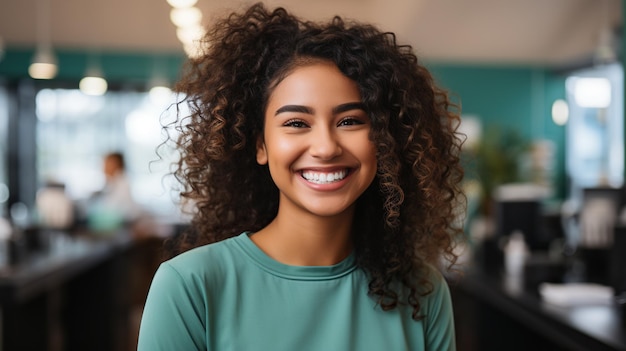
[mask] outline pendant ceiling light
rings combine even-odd
[[[183,45],[184,50],[189,57],[196,57],[200,55],[202,51],[200,45],[200,41],[204,34],[204,29],[202,25],[202,13],[200,9],[194,5],[196,4],[197,0],[167,0],[172,8],[170,14],[170,20],[176,27],[176,35]]]
[[[168,4],[174,8],[182,8],[194,6],[197,2],[197,0],[167,0]]]
[[[148,86],[150,99],[153,103],[157,104],[161,104],[165,102],[169,102],[171,97],[172,92],[170,86],[170,85],[165,73],[166,71],[166,62],[163,61],[164,59],[157,57],[154,60],[153,68],[150,81],[148,82]]]
[[[28,70],[30,76],[35,79],[51,79],[55,77],[58,71],[57,61],[52,48],[50,37],[50,0],[38,0],[37,9],[37,14],[36,18],[37,22],[37,44],[36,51],[31,64]]]
[[[617,61],[617,54],[614,45],[615,36],[612,31],[612,26],[610,22],[611,12],[610,4],[608,0],[605,0],[601,2],[602,8],[602,12],[600,18],[600,27],[598,35],[598,40],[596,48],[593,54],[593,63],[596,65],[602,65],[611,63]]]
[[[79,83],[79,87],[80,91],[87,95],[97,96],[105,94],[108,88],[108,84],[104,77],[98,61],[93,57],[88,63],[88,65],[85,77],[81,79]]]

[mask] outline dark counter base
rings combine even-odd
[[[131,312],[134,306],[143,302],[153,273],[160,258],[158,252],[163,242],[159,239],[134,240],[122,237],[114,240],[99,240],[79,254],[69,255],[64,259],[40,257],[36,262],[25,262],[2,272],[0,276],[0,293],[2,305],[1,349],[5,351],[85,351],[115,351],[134,350],[135,331],[131,327]],[[145,261],[147,255],[152,262]]]
[[[516,292],[506,291],[502,277],[496,275],[472,272],[466,275],[462,280],[449,282],[454,308],[457,337],[457,347],[459,351],[524,350],[579,351],[607,351],[626,350],[626,329],[619,306],[575,307],[556,307],[544,304],[536,291],[532,291],[526,287]]]

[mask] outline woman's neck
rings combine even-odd
[[[262,250],[272,258],[284,264],[303,266],[328,266],[338,263],[349,255],[353,249],[351,234],[353,213],[351,209],[348,213],[331,217],[323,217],[302,215],[294,216],[290,214],[279,212],[276,218],[267,226],[251,236],[252,241]]]

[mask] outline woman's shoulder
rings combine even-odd
[[[435,308],[438,309],[445,305],[449,304],[450,300],[450,293],[447,279],[440,269],[432,265],[424,265],[423,274],[423,278],[427,283],[427,294],[423,297],[427,310]]]
[[[423,267],[423,271],[424,277],[428,280],[434,285],[438,285],[442,283],[442,282],[445,283],[445,277],[440,268],[439,268],[432,264],[428,263],[426,263]]]
[[[162,266],[167,266],[183,278],[190,276],[213,274],[218,274],[230,269],[234,269],[234,263],[241,261],[240,249],[235,244],[239,237],[235,236],[218,242],[212,243],[197,247],[182,253],[162,263]]]

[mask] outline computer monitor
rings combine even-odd
[[[553,236],[544,229],[543,220],[541,210],[541,203],[537,200],[497,200],[495,204],[495,217],[496,221],[495,226],[496,235],[502,237],[510,236],[513,232],[518,231],[522,232],[525,240],[530,250],[546,250],[549,246],[551,240]]]

